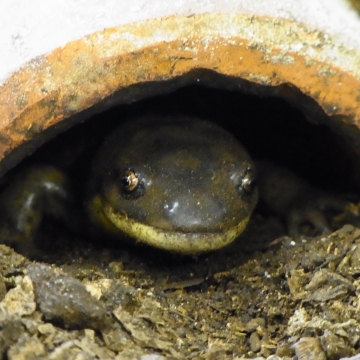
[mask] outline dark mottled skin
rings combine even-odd
[[[301,235],[302,231],[302,225],[309,225],[311,228],[311,234],[328,234],[332,230],[325,215],[325,211],[328,210],[339,213],[343,211],[348,203],[343,196],[312,187],[308,182],[300,178],[288,169],[268,161],[256,161],[258,180],[258,186],[262,199],[271,211],[282,218],[286,224],[289,235],[297,237]]]
[[[203,120],[183,117],[154,117],[133,120],[119,127],[107,138],[94,159],[90,179],[84,179],[84,192],[80,206],[76,205],[74,194],[66,174],[53,167],[39,165],[21,172],[1,196],[2,221],[0,229],[0,237],[3,242],[17,246],[24,252],[30,252],[40,223],[45,216],[53,217],[65,223],[72,228],[79,226],[71,210],[81,208],[98,231],[102,230],[110,236],[122,238],[123,233],[154,246],[177,252],[194,253],[216,249],[226,245],[243,231],[257,201],[257,189],[253,186],[254,166],[248,154],[232,135],[216,125]],[[126,170],[134,171],[140,183],[133,192],[124,191],[121,181]]]
[[[152,119],[147,118],[117,129],[106,141],[95,160],[89,186],[89,195],[101,192],[117,211],[124,211],[130,217],[135,218],[152,226],[161,226],[172,231],[196,232],[221,231],[235,225],[252,211],[256,200],[256,191],[252,194],[241,193],[238,188],[245,173],[249,170],[253,171],[253,164],[248,154],[230,134],[211,123],[195,119],[180,118],[170,121],[166,118]],[[125,199],[118,186],[118,174],[128,169],[134,169],[141,178],[146,189],[146,194],[130,201]]]
[[[221,248],[235,239],[244,229],[257,202],[258,190],[254,187],[255,173],[254,164],[245,150],[231,134],[214,124],[200,119],[181,117],[147,117],[130,121],[114,130],[105,140],[94,159],[89,179],[83,179],[84,193],[75,194],[67,175],[52,166],[38,165],[21,171],[0,197],[1,207],[0,240],[15,247],[23,253],[31,254],[38,229],[44,217],[51,217],[65,224],[74,231],[95,234],[103,232],[110,238],[121,239],[126,235],[149,245],[176,252],[193,254]],[[267,162],[258,162],[258,184],[262,198],[271,210],[284,220],[291,235],[299,235],[301,227],[304,223],[310,224],[316,232],[327,233],[330,229],[324,214],[324,209],[329,208],[339,211],[343,210],[346,204],[343,200],[316,189],[286,169]],[[130,172],[138,182],[133,190],[127,191],[123,184],[125,172]]]

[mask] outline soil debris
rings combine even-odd
[[[81,239],[64,242],[60,250],[43,253],[39,261],[31,262],[4,245],[0,246],[2,297],[0,304],[0,353],[10,359],[27,359],[33,353],[39,359],[140,359],[144,360],[181,359],[302,359],[324,359],[335,360],[354,357],[360,352],[359,269],[360,229],[348,224],[327,237],[293,239],[283,236],[274,242],[270,235],[267,243],[273,245],[250,251],[246,244],[252,244],[252,228],[265,219],[254,217],[248,230],[237,242],[225,249],[195,258],[177,256],[142,247],[127,247],[112,249],[85,242]]]

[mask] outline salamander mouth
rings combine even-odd
[[[109,204],[103,204],[103,212],[105,216],[117,229],[130,237],[148,245],[170,251],[186,254],[194,254],[216,250],[221,248],[233,242],[244,230],[249,220],[249,217],[244,218],[240,223],[223,232],[207,232],[188,233],[176,231],[171,231],[147,225],[127,217],[125,214],[116,212]]]

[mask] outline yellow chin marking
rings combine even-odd
[[[101,211],[103,215],[102,224],[104,225],[105,218],[111,223],[106,227],[114,233],[114,227],[119,231],[139,241],[147,244],[151,246],[174,252],[188,254],[195,254],[219,249],[229,244],[243,232],[249,220],[249,217],[245,218],[237,225],[221,233],[188,233],[167,231],[135,221],[127,217],[126,214],[120,214],[114,211],[112,207],[103,201],[101,201]],[[94,205],[101,199],[97,198],[93,203]],[[96,215],[99,215],[98,210]]]

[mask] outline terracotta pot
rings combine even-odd
[[[252,94],[281,96],[302,109],[310,120],[317,122],[325,122],[336,131],[346,136],[356,149],[360,124],[360,49],[345,46],[335,39],[317,30],[293,21],[277,18],[250,15],[210,13],[187,16],[180,15],[163,18],[157,18],[99,31],[69,43],[29,62],[10,76],[0,88],[0,168],[1,175],[43,142],[77,122],[116,104],[129,103],[156,94],[166,93],[187,84],[198,83],[213,87],[236,89]],[[330,117],[319,116],[319,109],[325,113]]]

